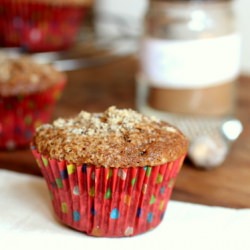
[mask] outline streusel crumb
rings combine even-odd
[[[158,120],[152,117],[148,117],[130,109],[118,109],[115,107],[111,107],[102,113],[89,113],[84,111],[80,112],[78,116],[68,119],[59,118],[51,124],[46,124],[39,127],[32,142],[39,152],[45,155],[49,158],[53,158],[59,160],[65,160],[69,163],[80,164],[91,164],[99,166],[112,167],[127,167],[151,165],[159,165],[176,159],[186,154],[188,143],[186,138],[179,130],[167,123]]]
[[[22,56],[15,58],[11,58],[3,54],[0,54],[0,96],[12,96],[24,94],[30,94],[39,92],[44,90],[54,85],[65,81],[66,77],[64,73],[60,72],[50,65],[44,64],[40,64],[28,56]]]

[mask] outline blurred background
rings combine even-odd
[[[94,8],[95,16],[95,24],[96,32],[100,35],[111,35],[109,36],[123,34],[134,36],[132,35],[139,35],[142,31],[142,27],[143,17],[147,9],[148,4],[148,0],[136,0],[138,1],[130,0],[96,0]],[[250,1],[248,0],[233,0],[233,5],[236,17],[237,27],[241,34],[242,38],[241,68],[241,72],[244,74],[250,75],[250,45],[249,19]]]

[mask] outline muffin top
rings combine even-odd
[[[61,72],[57,71],[52,65],[39,64],[33,61],[30,57],[26,57],[10,58],[4,55],[0,55],[0,96],[13,96],[23,94],[30,94],[42,91],[57,83],[63,82],[66,80],[66,76]]]
[[[29,2],[32,3],[43,3],[51,5],[68,5],[73,6],[71,5],[87,6],[92,4],[93,0],[11,0],[12,2],[25,3]]]
[[[76,117],[69,119],[64,119],[60,118],[54,121],[53,124],[45,124],[37,128],[36,134],[33,139],[33,144],[38,152],[46,156],[51,159],[62,160],[66,160],[67,162],[79,165],[84,164],[92,164],[97,166],[112,167],[130,167],[151,165],[150,166],[163,164],[174,160],[186,154],[188,145],[187,139],[179,130],[165,122],[160,121],[155,118],[145,116],[131,109],[118,109],[115,107],[111,107],[102,113],[90,113],[83,111],[79,113]]]

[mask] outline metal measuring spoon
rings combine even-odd
[[[191,138],[188,154],[189,157],[196,166],[202,168],[209,169],[214,168],[222,164],[226,157],[229,151],[232,142],[236,140],[242,132],[243,128],[242,123],[236,119],[232,119],[221,122],[221,124],[216,126],[211,126],[211,131],[208,133],[201,134],[195,138]]]

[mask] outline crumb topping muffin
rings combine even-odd
[[[131,109],[118,109],[115,107],[111,107],[102,113],[90,113],[83,111],[79,113],[76,117],[68,119],[59,118],[51,124],[45,124],[37,128],[36,133],[33,139],[33,144],[39,153],[46,155],[49,159],[64,160],[70,163],[79,164],[92,164],[97,166],[112,167],[132,167],[149,165],[151,166],[163,164],[177,159],[185,154],[187,150],[188,144],[186,137],[176,128],[165,122],[157,120],[156,118],[145,116]]]
[[[0,96],[13,96],[23,94],[30,94],[39,92],[44,90],[62,81],[65,81],[66,77],[63,73],[58,71],[50,65],[40,64],[37,63],[29,57],[10,58],[1,54],[0,59]]]

